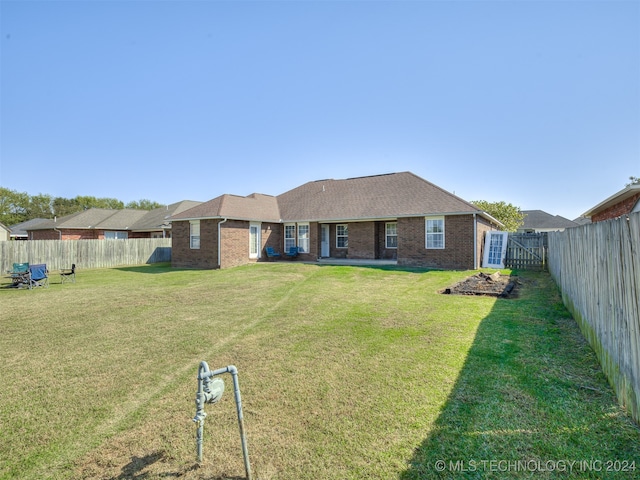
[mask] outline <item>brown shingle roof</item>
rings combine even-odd
[[[225,194],[174,216],[171,220],[183,220],[207,218],[230,218],[244,220],[257,220],[277,222],[312,221],[344,221],[380,219],[414,216],[476,213],[496,222],[476,206],[409,172],[387,174],[338,180],[329,179],[309,182],[275,197],[259,194],[253,194],[247,197]]]
[[[229,218],[241,220],[257,220],[275,222],[280,222],[280,216],[276,197],[267,195],[254,193],[246,197],[228,194],[223,195],[201,204],[195,207],[184,211],[173,216],[171,220],[181,220],[201,218]]]
[[[480,209],[473,205],[410,172],[396,173],[338,180],[323,180],[310,182],[277,196],[283,221],[332,221],[383,218],[393,218],[405,216],[411,216],[466,213],[481,213]]]

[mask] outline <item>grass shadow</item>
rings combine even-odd
[[[135,273],[156,274],[160,274],[170,272],[190,271],[188,269],[172,268],[170,263],[165,262],[161,263],[156,263],[143,265],[133,266],[114,267],[113,270]]]
[[[562,304],[556,286],[547,273],[522,273],[525,282],[519,298],[510,300],[498,299],[489,315],[482,320],[457,381],[429,435],[415,450],[408,468],[398,476],[402,480],[437,478],[633,478],[640,466],[640,429],[621,409],[599,366],[595,355],[582,336],[577,325]]]

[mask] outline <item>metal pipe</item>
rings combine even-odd
[[[196,415],[193,420],[198,425],[196,437],[197,453],[198,462],[202,462],[202,450],[204,421],[206,414],[204,411],[204,404],[212,399],[213,395],[208,388],[209,381],[212,377],[226,373],[231,373],[234,387],[234,394],[238,419],[246,476],[247,480],[252,479],[247,442],[244,427],[241,396],[240,391],[237,368],[232,365],[212,371],[211,372],[207,363],[203,360],[200,364],[198,374],[198,390],[196,396]]]

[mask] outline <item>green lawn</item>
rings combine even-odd
[[[118,479],[134,478],[233,479],[245,477],[230,375],[222,375],[227,387],[221,403],[206,406],[204,462],[196,464],[194,417],[197,368],[203,359],[214,369],[232,364],[238,367],[251,465],[255,479],[337,479],[514,478],[635,478],[640,472],[640,430],[620,408],[592,353],[562,303],[548,274],[521,272],[518,299],[442,295],[437,292],[473,273],[277,263],[248,266],[221,271],[177,271],[165,265],[79,271],[76,284],[60,284],[54,273],[50,288],[31,291],[0,288],[0,478],[51,479],[81,478]]]

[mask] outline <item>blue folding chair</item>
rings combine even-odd
[[[46,265],[47,264],[38,264],[34,265],[29,265],[29,288],[32,289],[38,287],[48,287],[49,285],[48,271]]]

